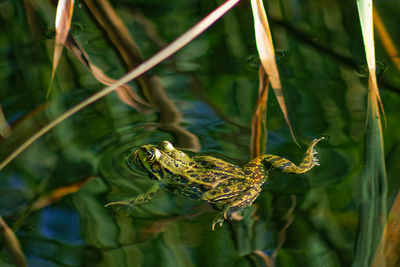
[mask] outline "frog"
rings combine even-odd
[[[183,151],[174,147],[169,141],[163,141],[155,145],[151,144],[143,145],[129,153],[125,160],[132,169],[140,169],[148,174],[149,178],[156,181],[145,193],[124,201],[111,202],[105,206],[122,205],[136,206],[148,202],[157,191],[162,188],[192,199],[196,199],[210,204],[219,211],[212,222],[211,227],[213,231],[216,225],[222,225],[226,219],[232,219],[232,214],[252,205],[262,191],[262,186],[270,177],[271,170],[277,170],[284,173],[293,174],[302,174],[311,170],[314,166],[319,165],[315,147],[324,137],[313,140],[309,146],[301,163],[297,165],[287,159],[277,155],[267,154],[256,157],[241,167],[222,159],[213,156],[198,154],[191,156]]]

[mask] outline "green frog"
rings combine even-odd
[[[270,169],[275,169],[285,173],[301,174],[307,172],[315,165],[319,165],[316,156],[315,146],[323,137],[312,141],[301,164],[297,166],[290,161],[279,156],[268,154],[257,157],[241,167],[212,156],[198,155],[190,156],[182,151],[177,149],[168,141],[163,141],[156,145],[144,145],[133,151],[127,157],[127,163],[132,168],[139,168],[147,172],[150,178],[157,181],[146,193],[125,201],[113,202],[106,205],[138,205],[148,202],[153,194],[157,192],[160,188],[164,188],[189,198],[198,199],[211,204],[221,211],[214,219],[212,223],[212,230],[218,224],[222,225],[224,220],[231,217],[232,213],[240,211],[254,202],[260,193],[262,186],[268,178]]]

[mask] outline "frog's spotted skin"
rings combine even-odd
[[[314,140],[306,151],[306,155],[301,164],[298,166],[286,159],[279,156],[269,154],[260,156],[252,160],[241,168],[233,164],[211,156],[196,155],[192,157],[173,147],[171,143],[164,141],[156,145],[143,145],[129,155],[127,159],[129,165],[134,168],[135,166],[144,169],[151,178],[159,181],[145,193],[127,201],[115,202],[106,205],[136,205],[144,203],[150,200],[152,194],[162,187],[187,197],[201,200],[213,204],[222,211],[215,218],[212,225],[212,230],[218,222],[221,226],[225,219],[230,217],[232,213],[251,205],[261,191],[262,184],[268,179],[269,170],[276,169],[286,173],[293,173],[298,174],[307,172],[314,166],[318,164],[314,148],[316,144],[324,138]]]

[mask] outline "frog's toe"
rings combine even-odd
[[[112,202],[105,205],[104,207],[107,207],[117,205],[128,205],[130,204],[129,201],[118,201],[116,202]]]
[[[107,207],[117,205],[125,205],[132,206],[136,205],[136,198],[132,198],[127,200],[122,201],[112,202],[105,205],[104,207]]]
[[[222,228],[222,225],[224,221],[226,218],[226,213],[224,212],[219,213],[213,220],[212,225],[212,230],[216,229],[215,228],[215,225],[219,224]]]

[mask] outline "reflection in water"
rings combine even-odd
[[[275,47],[285,54],[278,66],[289,115],[302,148],[292,142],[274,98],[267,105],[268,144],[267,153],[284,156],[294,162],[299,162],[309,140],[324,133],[331,135],[331,140],[320,149],[320,167],[304,175],[288,176],[272,171],[270,180],[251,207],[243,211],[241,220],[233,220],[212,232],[210,226],[216,211],[201,202],[162,190],[152,197],[152,201],[136,207],[104,208],[105,204],[141,194],[153,185],[147,174],[127,166],[125,158],[131,149],[169,139],[177,147],[200,151],[204,155],[224,155],[241,163],[249,161],[250,122],[257,96],[257,67],[257,63],[248,56],[256,53],[253,28],[248,5],[240,5],[227,14],[235,24],[219,22],[180,52],[129,86],[150,103],[156,112],[146,115],[124,104],[114,95],[110,95],[79,112],[32,145],[13,162],[0,171],[0,216],[15,233],[30,266],[256,266],[267,265],[275,248],[282,247],[276,255],[276,266],[351,266],[357,257],[368,259],[356,249],[358,224],[380,222],[384,220],[365,204],[372,203],[361,194],[361,175],[364,164],[364,149],[367,79],[357,74],[357,68],[365,59],[355,1],[268,1],[268,12]],[[55,78],[52,98],[46,99],[54,41],[43,36],[44,29],[50,29],[54,26],[55,1],[0,1],[0,23],[4,25],[0,39],[0,104],[5,120],[0,119],[0,157],[5,158],[19,144],[39,128],[80,100],[99,90],[101,86],[73,55],[64,50]],[[212,10],[213,1],[169,1],[167,5],[161,1],[95,1],[85,0],[75,6],[73,21],[78,27],[79,35],[74,36],[88,56],[81,60],[91,61],[109,77],[119,77],[159,49],[155,39],[168,43]],[[398,71],[377,40],[377,58],[387,66],[378,79],[388,124],[384,131],[389,199],[393,199],[399,188],[399,131],[400,119],[398,115],[399,89]],[[394,1],[375,1],[375,7],[381,12],[384,25],[395,25],[398,11]],[[377,241],[371,238],[371,232],[365,227],[365,248],[371,261]],[[380,264],[386,257],[382,247],[396,247],[399,241],[388,238],[380,247],[380,257],[373,259]],[[0,255],[0,266],[13,266],[9,250],[4,250],[4,243]],[[388,224],[388,236],[397,236],[392,224]],[[398,253],[393,252],[390,262],[398,265]],[[142,14],[140,25],[133,14],[138,12]],[[367,182],[372,188],[379,189],[373,179]],[[389,218],[396,218],[397,210],[395,205]],[[399,43],[398,37],[392,35],[393,43]],[[65,193],[57,198],[49,198],[57,193]],[[295,209],[292,199],[293,193],[297,199]],[[280,233],[286,233],[288,238],[282,239]],[[393,34],[393,27],[386,31]],[[364,211],[360,217],[360,205]]]
[[[137,78],[135,81],[148,102],[152,104],[158,110],[160,115],[159,120],[161,129],[171,133],[174,137],[177,145],[183,148],[194,151],[198,151],[200,147],[198,139],[196,136],[180,126],[181,114],[171,99],[167,95],[163,86],[157,76],[146,73]],[[126,26],[120,19],[116,12],[107,1],[98,2],[91,0],[87,0],[86,3],[98,22],[103,27],[115,46],[114,47],[121,56],[128,69],[133,69],[143,62],[143,58],[138,47]]]

